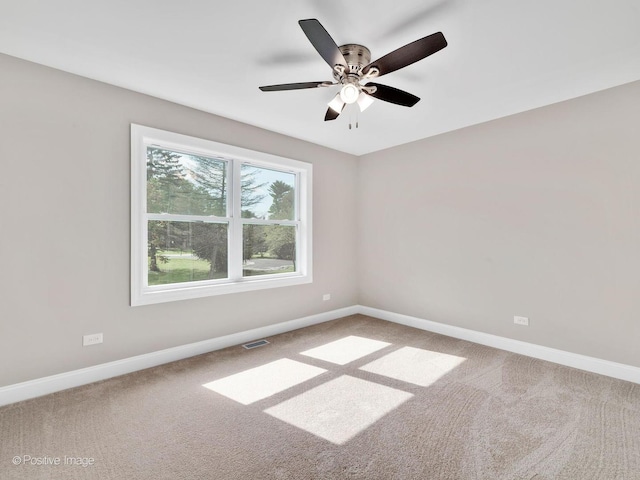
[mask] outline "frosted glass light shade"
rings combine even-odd
[[[357,102],[361,112],[365,112],[363,111],[370,106],[374,101],[373,97],[364,93],[365,92],[361,92],[357,100]]]
[[[341,96],[339,92],[328,104],[329,107],[337,113],[341,113],[345,103],[341,98]]]
[[[351,104],[356,102],[360,93],[359,89],[354,85],[349,83],[343,86],[340,92],[340,96],[343,102],[347,104]]]

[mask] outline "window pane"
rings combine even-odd
[[[198,281],[213,279],[227,278],[227,240],[228,228],[227,224],[213,223],[189,222],[148,221],[148,285],[157,285]]]
[[[154,147],[147,147],[147,213],[162,213],[196,215],[207,215],[226,216],[227,176],[227,162],[219,159],[184,154]]]
[[[296,272],[296,227],[279,225],[252,225],[243,225],[243,276],[250,276]]]
[[[256,167],[248,165],[243,165],[241,170],[242,178],[242,218],[276,219],[283,220],[295,220],[295,185],[296,175],[292,173]]]

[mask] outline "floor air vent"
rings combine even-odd
[[[263,339],[264,340],[260,340],[245,344],[242,346],[246,349],[251,349],[263,346],[269,344],[269,342],[268,341]]]

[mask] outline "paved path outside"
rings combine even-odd
[[[252,270],[276,270],[288,267],[293,265],[293,262],[290,260],[277,259],[269,258],[254,258],[243,264],[244,268],[248,267]]]

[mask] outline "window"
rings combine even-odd
[[[307,163],[133,124],[131,130],[132,166],[132,192],[131,305],[140,305],[259,289],[311,283],[311,200],[312,166]]]

